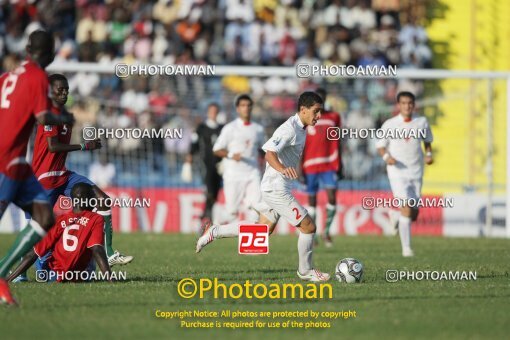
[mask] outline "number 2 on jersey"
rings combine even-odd
[[[299,212],[298,208],[293,208],[292,211],[295,212],[296,216],[296,220],[300,219],[302,216]]]
[[[10,73],[5,80],[2,86],[1,92],[0,103],[0,108],[7,109],[10,107],[10,100],[8,100],[8,96],[12,94],[14,91],[18,79],[18,75],[13,73]]]

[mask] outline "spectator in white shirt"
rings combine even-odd
[[[101,153],[98,160],[91,164],[89,169],[89,173],[88,178],[92,181],[101,189],[109,187],[113,184],[116,173],[115,165],[109,161],[106,153]]]

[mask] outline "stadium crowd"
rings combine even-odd
[[[22,59],[28,35],[40,27],[53,32],[57,42],[56,62],[77,61],[112,65],[120,62],[131,63],[293,66],[299,63],[349,65],[397,65],[401,68],[430,68],[432,55],[424,28],[418,24],[423,19],[417,11],[406,11],[400,0],[317,0],[187,0],[134,0],[77,0],[5,0],[0,2],[0,55],[2,71],[12,70]],[[382,121],[392,114],[395,95],[401,89],[411,90],[420,96],[424,84],[402,80],[301,79],[273,76],[264,78],[239,76],[209,77],[131,77],[122,81],[114,75],[107,75],[91,72],[68,73],[72,98],[68,108],[77,117],[77,125],[92,125],[104,127],[181,127],[185,138],[176,140],[145,141],[141,140],[109,140],[107,148],[124,173],[134,172],[151,159],[148,169],[165,180],[168,172],[177,173],[180,162],[189,149],[191,133],[198,122],[204,118],[206,105],[212,101],[220,103],[224,122],[233,116],[233,98],[240,92],[250,93],[255,100],[254,115],[270,132],[272,128],[295,111],[296,94],[306,89],[313,89],[320,85],[329,89],[328,105],[342,114],[344,125],[354,128],[379,127]],[[382,165],[375,157],[375,146],[368,140],[348,140],[344,145],[345,178],[355,180],[375,179],[376,174],[384,176]],[[78,166],[91,162],[79,155],[72,155]]]

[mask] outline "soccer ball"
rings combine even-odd
[[[337,264],[335,272],[336,277],[339,282],[352,283],[357,283],[361,282],[363,274],[363,266],[361,262],[353,258],[344,258]]]

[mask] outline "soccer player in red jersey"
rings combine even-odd
[[[38,125],[34,146],[34,154],[32,164],[36,177],[46,191],[51,205],[56,203],[60,195],[70,197],[71,188],[78,183],[86,183],[92,186],[94,191],[102,204],[97,207],[97,213],[103,216],[105,221],[105,245],[110,265],[131,263],[133,256],[124,255],[112,249],[112,231],[111,208],[104,204],[109,196],[86,177],[67,169],[65,165],[68,152],[101,149],[100,139],[93,140],[82,144],[70,144],[72,130],[72,126],[62,125],[64,126]],[[65,105],[67,101],[69,86],[66,77],[60,74],[53,74],[49,76],[52,102],[52,112],[66,114]]]
[[[325,109],[315,127],[310,125],[307,129],[307,136],[302,161],[302,171],[306,181],[309,204],[308,212],[314,221],[316,215],[317,193],[319,188],[319,184],[326,190],[328,198],[328,203],[326,208],[327,214],[326,224],[322,236],[326,246],[331,248],[332,240],[329,231],[336,212],[336,193],[338,176],[341,172],[341,165],[340,142],[328,134],[328,129],[333,128],[340,128],[341,124],[340,114]],[[327,92],[321,88],[316,91],[322,98],[325,103]]]
[[[13,71],[0,76],[0,124],[2,131],[0,142],[0,219],[11,201],[33,216],[33,220],[20,233],[5,257],[0,260],[0,304],[16,305],[5,279],[10,268],[17,260],[28,252],[32,246],[38,242],[54,224],[54,217],[43,188],[37,181],[30,166],[25,159],[28,141],[35,122],[46,125],[52,125],[73,124],[74,118],[71,114],[57,115],[49,112],[48,87],[48,80],[44,69],[54,60],[54,40],[50,33],[38,30],[30,34],[26,49],[28,57],[22,64]]]
[[[31,266],[39,256],[40,258],[50,251],[52,252],[47,261],[47,266],[38,270],[45,270],[44,276],[39,279],[62,281],[66,280],[79,281],[84,277],[90,277],[79,273],[85,272],[92,257],[106,277],[111,277],[111,273],[103,243],[104,236],[103,227],[104,221],[101,215],[92,212],[94,207],[90,206],[91,198],[95,198],[95,193],[91,185],[84,183],[78,183],[72,188],[71,195],[73,202],[73,211],[59,216],[54,226],[42,240],[33,247],[20,264],[7,279],[11,280]]]

